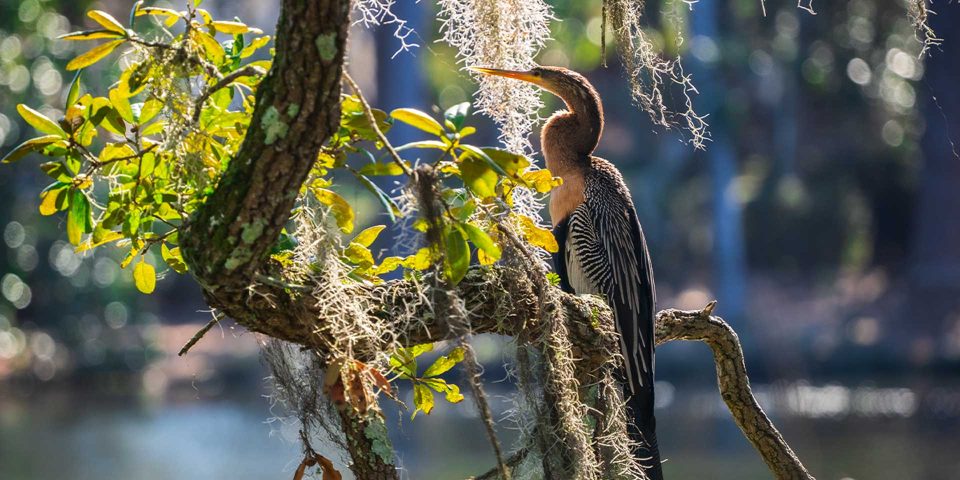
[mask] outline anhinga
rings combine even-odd
[[[558,96],[565,102],[567,110],[554,113],[542,129],[541,146],[549,171],[563,179],[563,183],[551,193],[549,208],[555,236],[560,248],[553,260],[563,289],[571,293],[603,295],[613,310],[619,335],[625,368],[621,376],[633,419],[631,433],[641,446],[636,453],[649,477],[655,480],[663,479],[655,431],[654,404],[654,349],[655,289],[651,263],[643,232],[628,189],[620,173],[610,162],[592,155],[599,142],[604,122],[603,111],[598,93],[583,76],[568,69],[556,67],[537,67],[526,72],[484,68],[473,68],[479,72],[531,82]]]

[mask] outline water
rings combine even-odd
[[[81,480],[124,479],[154,480],[291,478],[299,460],[295,427],[266,421],[273,416],[263,393],[229,391],[210,398],[194,393],[159,401],[137,397],[68,392],[34,394],[27,398],[0,398],[0,480],[69,479]],[[763,404],[772,413],[781,432],[818,479],[878,479],[925,480],[960,479],[960,424],[953,408],[960,408],[960,390],[938,387],[931,390],[832,385],[796,384],[756,388]],[[669,479],[770,479],[766,467],[730,419],[716,393],[705,386],[663,386],[667,404],[658,412],[661,446],[667,462],[664,470]],[[410,423],[408,416],[391,411],[388,416],[394,443],[400,452],[404,479],[454,479],[482,472],[494,464],[480,424],[469,406],[439,404],[433,414]],[[501,410],[506,403],[495,396],[494,406]],[[504,439],[508,446],[513,435],[507,430]],[[912,394],[911,406],[902,404]]]

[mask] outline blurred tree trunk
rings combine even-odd
[[[910,274],[910,308],[913,313],[909,326],[932,338],[945,329],[950,318],[960,314],[960,161],[957,144],[960,140],[960,96],[956,91],[960,70],[956,52],[960,45],[960,5],[938,4],[937,15],[931,15],[933,29],[943,40],[943,50],[935,49],[927,60],[923,96],[925,102],[923,111],[926,126],[922,140],[922,150],[924,161],[920,178],[912,252],[912,266]]]
[[[738,319],[743,314],[746,285],[746,273],[742,216],[742,206],[736,194],[735,186],[737,171],[736,150],[730,139],[731,130],[725,110],[725,87],[717,63],[694,61],[692,65],[693,78],[700,91],[698,99],[702,114],[707,114],[713,140],[701,156],[707,160],[712,188],[712,227],[713,235],[714,287],[719,301],[729,318]],[[722,20],[724,3],[710,2],[701,2],[691,16],[691,32],[693,36],[703,36],[719,43],[720,37],[719,25]]]

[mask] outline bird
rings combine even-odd
[[[586,78],[579,73],[563,67],[539,66],[525,71],[472,67],[477,72],[529,82],[559,97],[567,107],[550,116],[541,131],[541,147],[547,169],[563,182],[550,193],[549,211],[559,249],[553,257],[562,290],[576,294],[598,294],[605,297],[614,314],[624,365],[618,374],[632,416],[629,431],[638,446],[634,453],[650,479],[663,479],[654,413],[654,367],[655,349],[654,328],[656,293],[651,260],[642,228],[628,188],[620,172],[611,162],[593,155],[599,143],[604,124],[604,114],[599,94]]]

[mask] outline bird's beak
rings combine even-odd
[[[520,80],[539,85],[542,85],[542,78],[532,74],[528,71],[518,71],[479,67],[467,67],[471,70],[485,74],[498,76]]]

